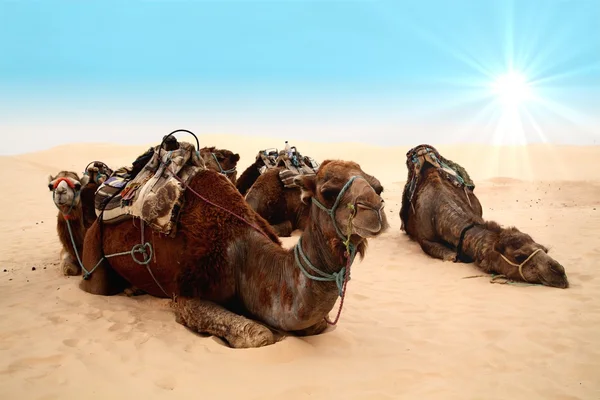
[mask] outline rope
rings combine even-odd
[[[267,234],[262,231],[259,227],[247,221],[247,220],[233,212],[209,200],[201,195],[188,185],[185,181],[175,174],[172,176],[183,185],[188,190],[189,190],[199,198],[207,203],[216,207],[228,213],[237,218],[260,233],[268,239],[271,240]]]
[[[228,170],[223,170],[223,169],[217,157],[214,153],[211,153],[211,155],[212,155],[220,170],[220,173],[224,175],[228,175],[233,173],[236,171],[236,167],[234,167]]]
[[[343,306],[345,297],[347,284],[350,279],[350,270],[356,254],[356,248],[350,241],[352,230],[352,221],[355,215],[355,206],[349,203],[348,206],[352,211],[349,217],[348,224],[348,228],[346,234],[342,233],[335,219],[335,214],[343,196],[350,186],[358,176],[352,176],[344,186],[338,195],[331,209],[327,208],[314,197],[312,198],[312,202],[318,207],[329,215],[332,220],[336,232],[341,239],[346,248],[345,256],[347,260],[346,266],[336,273],[328,274],[320,270],[310,262],[310,260],[305,256],[301,246],[301,237],[298,241],[294,249],[295,259],[298,266],[307,278],[319,281],[335,281],[338,288],[338,293],[341,298],[336,318],[331,322],[326,315],[325,320],[328,325],[335,325],[339,320]],[[321,277],[317,277],[308,273],[303,266],[298,257],[298,253],[302,257],[303,261],[313,270],[321,275]]]
[[[56,203],[55,204],[65,219],[74,252],[78,263],[82,270],[83,280],[88,280],[92,274],[100,265],[105,260],[117,256],[130,255],[137,264],[146,266],[146,268],[154,281],[167,297],[169,296],[152,272],[149,266],[153,253],[153,248],[150,242],[144,242],[144,228],[145,224],[143,220],[141,220],[141,243],[134,245],[130,251],[119,252],[108,255],[103,255],[94,266],[91,270],[87,270],[84,265],[79,254],[74,237],[69,217],[73,209],[76,200],[80,194],[80,190],[77,190],[74,195],[69,210],[65,213],[62,212]],[[141,253],[143,256],[143,260],[139,260],[136,256],[136,253]],[[55,192],[53,192],[53,200],[55,197]]]
[[[503,254],[499,253],[502,258],[508,263],[513,266],[518,267],[520,276],[527,283],[516,282],[512,280],[505,275],[501,274],[497,275],[493,274],[491,276],[490,283],[495,283],[516,285],[523,286],[543,286],[543,285],[532,283],[527,280],[524,276],[522,270],[523,266],[539,252],[543,250],[541,248],[536,250],[524,261],[520,264],[514,263],[507,259]],[[490,275],[475,275],[462,278],[463,279],[468,279],[482,277],[487,277]],[[502,282],[498,282],[499,279],[506,279]]]
[[[522,270],[523,266],[539,252],[543,249],[539,248],[536,250],[531,254],[530,254],[528,258],[520,264],[516,264],[507,259],[502,253],[499,253],[502,258],[509,264],[518,268],[519,273],[525,282],[529,282],[528,281],[524,276]]]

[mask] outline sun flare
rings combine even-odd
[[[528,100],[532,99],[532,90],[525,76],[517,71],[512,71],[498,77],[492,84],[492,90],[504,107],[517,107]]]

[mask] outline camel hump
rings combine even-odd
[[[150,149],[135,160],[132,167],[123,167],[115,171],[97,190],[95,200],[95,207],[96,215],[105,223],[116,223],[128,218],[137,217],[142,219],[154,230],[171,236],[175,235],[176,221],[183,205],[184,186],[200,171],[206,168],[200,155],[190,143],[184,142],[178,142],[178,147],[172,150],[158,149],[158,146]]]

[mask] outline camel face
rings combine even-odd
[[[542,245],[538,244],[528,235],[513,228],[508,232],[509,236],[499,241],[495,248],[503,257],[499,257],[498,262],[510,264],[514,267],[514,274],[517,278],[521,273],[524,279],[530,283],[536,283],[551,287],[564,288],[568,288],[569,284],[564,267],[558,262],[548,255],[548,249]]]
[[[53,198],[55,205],[59,208],[66,208],[78,206],[80,202],[79,193],[82,187],[83,187],[88,183],[89,177],[84,175],[80,180],[76,173],[66,171],[62,171],[54,177],[50,176],[48,178],[48,189],[53,192]]]
[[[307,175],[298,177],[294,180],[302,189],[302,201],[306,203],[309,198],[311,198],[334,212],[336,225],[344,236],[348,234],[351,224],[351,233],[366,238],[375,237],[382,233],[389,227],[386,216],[383,211],[385,203],[379,194],[384,190],[379,181],[364,172],[359,165],[353,162],[331,161],[326,161],[321,164],[319,171],[316,176]],[[327,227],[335,232],[333,221]]]
[[[206,166],[228,177],[231,182],[235,184],[237,180],[237,164],[240,158],[239,153],[234,153],[226,149],[217,149],[214,147],[206,147],[201,150]]]

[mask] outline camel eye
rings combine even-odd
[[[74,185],[75,190],[80,190],[81,188],[81,184],[80,182],[76,182]]]
[[[54,189],[54,185],[51,183],[48,184],[48,189],[51,191],[55,190]]]
[[[524,262],[527,258],[527,256],[523,254],[516,254],[515,257],[516,262],[519,263],[519,264]]]

